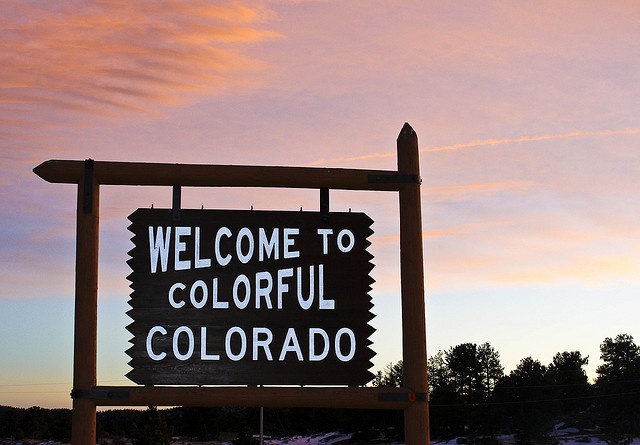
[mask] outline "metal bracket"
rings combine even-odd
[[[320,205],[321,223],[328,223],[329,219],[330,208],[329,203],[329,188],[320,188]]]
[[[73,389],[71,392],[71,399],[88,399],[111,400],[129,400],[129,390],[106,390],[84,389]]]
[[[392,392],[394,393],[388,392],[390,393],[378,393],[378,401],[383,402],[413,402],[428,402],[428,393],[405,392]]]
[[[181,218],[181,185],[173,185],[172,204],[172,217],[174,221],[179,221]]]
[[[376,174],[374,175],[368,175],[368,183],[415,183],[421,184],[422,180],[418,175],[408,174]]]
[[[93,205],[93,183],[94,161],[93,159],[86,159],[84,165],[83,197],[83,213],[87,214],[92,213]]]

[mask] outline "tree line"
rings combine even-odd
[[[469,442],[494,443],[499,434],[514,434],[519,444],[554,443],[552,432],[558,423],[600,437],[613,445],[628,444],[632,438],[640,436],[640,349],[629,334],[621,334],[613,338],[605,338],[600,347],[600,357],[603,363],[597,369],[595,382],[590,382],[584,368],[589,360],[578,351],[558,352],[547,366],[529,356],[523,358],[511,372],[505,373],[499,354],[490,344],[464,343],[436,353],[428,358],[431,436],[435,439],[449,439],[464,436]],[[402,386],[402,362],[398,362],[377,373],[375,383],[381,386]]]
[[[464,343],[436,353],[428,358],[431,436],[433,440],[445,440],[462,437],[470,444],[494,444],[500,434],[513,434],[520,445],[552,443],[554,426],[559,423],[602,438],[612,445],[626,445],[635,437],[640,437],[640,348],[630,335],[622,334],[612,338],[605,338],[600,347],[601,365],[596,369],[597,378],[591,383],[584,369],[589,360],[578,351],[558,352],[547,366],[531,357],[524,357],[512,371],[505,373],[499,354],[490,344]],[[124,438],[133,439],[136,445],[169,443],[172,436],[188,437],[192,440],[213,440],[227,430],[241,433],[235,443],[252,444],[251,433],[256,431],[259,421],[259,408],[205,408],[183,407],[159,410],[151,407],[144,411],[130,409],[102,411],[97,414],[98,437],[104,442],[116,444]],[[364,442],[382,436],[402,439],[403,411],[290,408],[269,408],[264,410],[264,429],[266,434],[278,436],[340,430],[357,433],[355,438]],[[0,407],[0,438],[45,438],[64,441],[70,437],[71,411],[62,409],[50,410],[35,407],[24,409]],[[370,385],[384,387],[402,387],[403,366],[401,360],[379,371]]]

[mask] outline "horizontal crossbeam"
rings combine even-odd
[[[119,406],[125,404],[129,406],[208,406],[297,407],[371,409],[381,409],[402,410],[416,402],[425,402],[424,397],[415,397],[415,393],[406,388],[370,387],[270,387],[220,386],[216,387],[170,386],[98,386],[85,390],[73,390],[72,397],[92,400],[96,406]]]
[[[149,163],[101,161],[92,161],[92,173],[98,185],[169,186],[175,185],[201,187],[258,187],[362,190],[385,191],[398,191],[407,183],[419,182],[417,175],[402,175],[395,171],[329,168],[273,166],[255,166]],[[86,161],[68,160],[48,160],[35,167],[33,172],[50,183],[80,183],[85,175]]]

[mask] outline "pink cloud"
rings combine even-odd
[[[505,284],[549,283],[573,281],[590,282],[608,281],[612,279],[624,277],[633,278],[637,276],[640,271],[640,263],[633,258],[616,255],[593,258],[574,258],[572,262],[560,266],[546,267],[536,266],[495,273],[493,277],[496,281]]]
[[[625,128],[627,129],[594,131],[575,131],[562,134],[557,134],[533,136],[526,136],[511,138],[493,139],[446,145],[435,147],[427,147],[420,150],[422,152],[434,152],[493,146],[499,145],[552,140],[557,140],[575,138],[598,137],[603,137],[619,135],[631,135],[640,134],[640,128]]]
[[[427,154],[447,151],[451,151],[516,144],[569,139],[586,138],[602,138],[625,135],[640,135],[640,128],[624,128],[622,129],[572,131],[567,133],[512,137],[504,138],[498,138],[465,142],[436,146],[423,146],[419,151]],[[363,161],[387,158],[394,158],[397,156],[396,152],[371,152],[355,156],[328,158],[322,158],[305,164],[310,166],[317,165],[340,164],[347,164],[358,163]]]
[[[429,187],[425,189],[424,194],[427,200],[431,202],[464,200],[472,198],[476,199],[481,196],[486,196],[505,191],[511,192],[525,190],[534,186],[534,184],[529,182],[523,181],[506,180],[504,181],[497,181],[467,184],[458,184]]]
[[[4,12],[0,22],[0,58],[4,59],[0,78],[0,131],[17,139],[60,119],[61,114],[80,113],[96,116],[117,116],[125,112],[152,113],[159,107],[184,102],[196,94],[211,94],[250,83],[247,72],[260,68],[261,63],[241,54],[240,46],[277,37],[277,33],[259,27],[271,14],[266,10],[229,1],[212,3],[204,1],[144,0],[132,2],[96,1],[57,3],[55,10],[46,3],[36,6],[23,2],[0,1]]]
[[[572,219],[546,213],[542,210],[531,213],[507,216],[505,220],[485,221],[481,219],[476,222],[441,227],[427,230],[423,235],[425,242],[425,271],[429,278],[428,282],[432,289],[503,286],[538,284],[553,284],[579,282],[611,283],[635,277],[640,269],[640,263],[636,257],[639,235],[638,229],[633,223],[623,224],[612,215],[610,221],[578,220],[579,224]]]

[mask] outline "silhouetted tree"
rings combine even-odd
[[[50,411],[37,406],[34,406],[27,409],[25,412],[24,420],[25,424],[25,431],[29,431],[30,436],[35,439],[49,437]]]
[[[445,353],[440,349],[437,353],[429,357],[427,361],[428,378],[429,390],[432,397],[437,393],[450,386],[451,384],[452,378],[450,370],[446,361]]]
[[[494,414],[494,408],[488,404],[497,381],[503,376],[503,368],[500,363],[499,354],[487,342],[479,346],[472,343],[464,343],[451,348],[445,352],[440,351],[428,359],[428,365],[431,393],[431,416],[434,433],[443,438],[449,438],[463,435],[472,438],[481,434],[488,434],[492,435],[496,432],[497,418]]]
[[[522,359],[514,370],[497,385],[496,392],[505,409],[504,413],[510,413],[511,419],[511,424],[516,436],[517,443],[525,445],[551,443],[552,441],[549,435],[554,427],[554,415],[552,411],[552,403],[548,389],[547,368],[538,361],[530,357]]]
[[[167,424],[163,414],[159,413],[156,407],[148,407],[148,409],[143,413],[141,421],[142,426],[134,425],[134,430],[133,445],[170,445],[172,433],[170,428]]]
[[[446,361],[450,371],[453,386],[460,402],[468,403],[472,403],[479,400],[479,395],[483,393],[482,389],[481,366],[478,357],[476,344],[468,343],[464,343],[451,348],[445,353]]]
[[[383,371],[378,371],[375,376],[373,382],[373,386],[380,387],[403,387],[403,361],[401,360],[394,364],[390,362]]]
[[[496,385],[504,376],[504,369],[500,362],[500,358],[498,352],[488,343],[484,343],[477,348],[477,359],[479,363],[480,373],[480,387],[483,392],[484,400],[488,401]]]
[[[457,395],[454,388],[452,375],[446,360],[445,352],[440,349],[437,353],[428,358],[427,364],[428,372],[428,380],[430,396],[430,409],[429,409],[431,432],[432,438],[436,439],[447,439],[456,437],[460,428],[458,420],[459,416],[457,404]]]
[[[611,444],[622,444],[629,443],[632,438],[640,434],[640,348],[633,342],[633,337],[627,334],[620,334],[614,339],[607,337],[600,346],[601,357],[603,364],[597,368],[596,392],[599,397],[598,410],[600,422],[604,426],[607,441]]]
[[[219,408],[205,407],[185,407],[173,414],[174,422],[174,434],[179,435],[186,435],[198,440],[205,441],[209,441],[217,438],[220,432],[220,425],[222,416]]]
[[[568,352],[556,353],[547,369],[547,379],[552,386],[551,391],[552,397],[557,400],[557,412],[565,415],[582,411],[588,407],[591,401],[586,398],[590,394],[591,390],[586,372],[583,367],[588,364],[588,357],[583,357],[579,351],[574,351]]]

